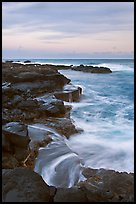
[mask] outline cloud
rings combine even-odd
[[[11,2],[3,5],[3,28],[10,28],[18,25],[20,30],[23,25],[24,31],[32,27],[32,30],[36,29],[44,29],[44,30],[48,29],[56,31],[71,33],[75,33],[97,32],[104,30],[108,30],[129,29],[133,24],[133,4],[128,2],[119,3],[119,2],[77,2],[62,2],[64,3],[58,2],[39,2],[41,3],[35,2],[19,2],[17,3]]]
[[[92,51],[92,46],[94,50],[95,49],[105,49],[112,50],[116,46],[118,51],[120,45],[120,50],[122,51],[127,48],[126,52],[130,51],[132,47],[134,27],[134,6],[133,2],[2,2],[2,38],[3,49],[12,48],[16,49],[20,45],[27,49],[37,49],[37,51],[44,50],[53,51],[58,49],[59,53],[62,50],[66,51],[67,48],[70,52],[70,48],[76,50],[83,49],[84,52]]]

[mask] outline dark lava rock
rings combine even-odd
[[[25,63],[31,63],[31,61],[30,60],[26,60],[26,61],[23,62]]]
[[[8,63],[12,63],[14,61],[12,60],[7,60],[4,62]]]
[[[21,164],[25,159],[29,153],[29,145],[30,139],[28,135],[28,133],[27,126],[21,123],[17,122],[11,122],[6,124],[2,126],[3,135],[2,139],[3,147],[3,161],[2,166],[3,164],[4,168],[7,168],[7,166],[10,168],[17,166],[16,161],[20,163]],[[9,155],[7,159],[7,153],[10,153],[10,157]],[[7,161],[7,165],[6,163]]]
[[[64,101],[71,102],[77,102],[79,101],[82,90],[80,87],[77,87],[70,84],[66,85],[65,85],[63,89],[63,91],[56,92],[54,93],[55,97]]]
[[[62,188],[64,189],[60,188],[60,190],[58,187],[56,194],[54,198],[54,202],[86,202],[88,201],[86,197],[84,192],[82,191],[80,190],[82,189],[75,187],[71,187],[73,188]]]
[[[16,167],[19,167],[19,163],[15,157],[14,158],[13,154],[6,152],[2,152],[2,169],[12,169]]]
[[[85,72],[94,73],[102,73],[100,74],[104,73],[102,74],[107,73],[112,73],[112,72],[109,68],[105,67],[90,66],[85,66],[81,65],[83,66],[79,65],[81,66],[75,66],[71,68],[72,70]]]
[[[30,109],[33,110],[37,108],[38,108],[39,104],[37,100],[29,99],[21,101],[20,102],[18,105],[18,108],[23,110],[27,110],[30,111]]]
[[[55,129],[57,132],[67,137],[68,138],[72,135],[78,133],[78,130],[75,128],[74,121],[73,121],[69,118],[50,118],[52,117],[49,118],[44,121],[43,122],[48,126]]]
[[[80,67],[84,67],[84,65],[82,64],[80,64]]]
[[[11,122],[4,125],[3,124],[2,131],[6,139],[13,145],[15,145],[19,147],[26,148],[27,148],[30,141],[28,134],[27,126],[21,123],[17,122]]]
[[[83,171],[83,173],[87,178],[87,180],[79,184],[80,188],[85,192],[88,200],[88,202],[134,202],[134,175],[133,173],[129,173],[129,174],[125,172],[120,173],[113,170],[99,169],[92,169],[88,168]]]
[[[2,181],[2,202],[50,202],[51,198],[50,188],[43,180],[41,176],[31,170],[27,168],[16,168],[12,170],[3,170]]]
[[[56,99],[56,97],[52,95],[47,94],[47,95],[42,96],[44,97],[39,97],[38,100],[43,102],[43,104],[41,108],[39,110],[41,114],[47,113],[45,114],[48,116],[58,117],[64,115],[66,111],[64,104],[65,103],[61,100]]]

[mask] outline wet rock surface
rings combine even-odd
[[[50,202],[52,198],[51,199],[50,191],[50,187],[46,185],[46,184],[41,177],[41,176],[31,170],[27,168],[16,168],[12,170],[3,170],[2,181],[3,188],[2,189],[2,202]]]
[[[27,126],[19,122],[11,122],[4,125],[3,124],[2,130],[5,137],[7,141],[8,141],[13,145],[20,146],[18,147],[26,148],[28,145],[30,141],[28,134]]]
[[[124,172],[120,173],[113,170],[97,169],[92,169],[88,168],[83,171],[84,176],[88,179],[87,180],[79,184],[80,188],[85,192],[88,200],[88,202],[102,202],[100,201],[107,202],[134,202],[134,174],[132,173],[128,173]]]
[[[90,66],[87,66],[82,65],[78,66],[72,67],[72,70],[86,72],[91,73],[104,74],[108,73],[112,73],[112,72],[109,68],[105,67]]]
[[[2,166],[3,170],[2,181],[2,202],[134,202],[134,174],[124,172],[120,173],[112,170],[100,169],[83,168],[84,181],[77,183],[78,179],[75,182],[73,187],[67,188],[58,187],[57,189],[54,187],[49,187],[43,180],[41,176],[34,172],[35,159],[38,158],[38,151],[40,147],[47,147],[46,150],[40,150],[40,154],[45,154],[45,159],[50,165],[50,159],[47,157],[48,153],[56,160],[56,156],[68,156],[64,142],[61,149],[58,145],[57,141],[63,138],[64,140],[74,134],[79,133],[70,117],[70,113],[71,107],[64,105],[64,101],[72,102],[79,101],[82,90],[80,87],[76,87],[70,84],[70,80],[58,72],[59,69],[70,69],[93,73],[111,73],[110,69],[101,67],[102,68],[81,65],[74,67],[75,66],[28,64],[19,64],[10,62],[2,63],[2,149]],[[68,168],[63,168],[60,165],[55,168],[57,172],[63,171],[64,175],[64,179],[67,175]],[[56,183],[61,184],[62,175],[60,173],[60,178],[56,178]],[[79,163],[78,155],[74,155],[75,160],[74,162]],[[68,159],[71,164],[74,168],[73,160],[69,157]],[[62,163],[66,166],[67,162],[64,160]],[[70,173],[74,172],[69,168]],[[78,177],[77,171],[75,171],[76,176]],[[72,155],[74,152],[68,152]],[[56,142],[52,143],[55,139]]]
[[[71,102],[78,102],[80,100],[80,96],[82,92],[82,89],[79,87],[78,87],[68,84],[69,85],[65,85],[62,91],[58,92],[60,91],[54,93],[54,95],[57,96],[55,97],[64,101]]]
[[[109,69],[111,68],[105,67],[91,66],[87,65],[83,65],[83,64],[77,66],[69,65],[71,66],[61,65],[53,65],[49,64],[46,66],[49,66],[51,68],[55,68],[59,70],[65,70],[69,69],[77,71],[87,72],[92,73],[98,73],[102,74],[105,73],[103,74],[107,73],[111,73],[113,72]]]
[[[79,183],[75,186],[71,188],[67,189],[63,188],[58,188],[54,198],[54,202],[63,202],[61,201],[69,202],[73,202],[71,201],[78,202],[134,202],[134,174],[131,173],[129,174],[125,172],[120,173],[113,170],[97,169],[85,168],[83,172],[84,176],[85,176],[86,180]]]
[[[76,187],[71,187],[73,188],[58,188],[54,198],[54,202],[88,202],[88,200],[85,194],[80,188]]]
[[[41,130],[33,131],[31,130],[31,135],[28,134],[28,125],[36,122],[40,123],[44,122],[49,127],[53,128],[59,132],[65,137],[70,136],[71,133],[75,134],[76,129],[72,122],[70,118],[69,109],[66,105],[65,107],[63,100],[57,99],[54,94],[54,92],[61,91],[66,84],[70,83],[70,79],[59,73],[55,67],[51,67],[47,65],[31,64],[22,64],[14,63],[10,62],[2,63],[2,123],[3,125],[2,130],[3,136],[2,134],[3,168],[13,168],[17,166],[23,166],[29,164],[29,167],[34,167],[34,161],[38,151],[39,147],[46,146],[53,139],[47,135],[44,129],[44,137],[41,136]],[[35,138],[36,133],[40,139]]]

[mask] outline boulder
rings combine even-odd
[[[79,101],[82,90],[80,87],[77,87],[70,84],[66,85],[65,85],[63,89],[63,91],[59,91],[54,93],[55,97],[64,101],[71,102],[77,102]]]
[[[81,65],[79,66],[75,66],[71,68],[72,70],[85,72],[94,73],[99,73],[103,74],[108,73],[112,73],[112,72],[109,68],[105,67],[90,66],[85,66]]]
[[[86,194],[89,203],[90,202],[134,202],[134,174],[132,173],[120,172],[120,173],[113,170],[99,169],[92,169],[88,168],[83,171],[84,176],[88,179],[87,180],[78,184],[80,187]]]
[[[54,202],[86,202],[88,201],[85,194],[80,188],[76,187],[71,187],[73,188],[58,188],[54,198]]]
[[[6,169],[8,170],[3,170],[2,181],[2,202],[50,202],[52,198],[51,199],[50,187],[43,181],[42,177],[33,171],[27,168],[16,168],[12,170]]]
[[[51,117],[43,121],[44,123],[45,124],[50,127],[55,129],[58,133],[67,137],[68,138],[72,135],[78,133],[78,131],[75,126],[74,124],[74,120],[73,122],[70,118],[53,118]]]
[[[15,146],[17,146],[23,148],[27,148],[30,141],[28,134],[27,126],[19,122],[11,122],[9,123],[8,123],[2,126],[2,131],[5,137],[10,143],[11,144]]]
[[[24,63],[31,63],[31,61],[29,60],[25,60]]]
[[[4,62],[8,63],[12,63],[14,61],[12,60],[7,60]]]
[[[46,114],[48,116],[59,117],[65,114],[66,110],[64,104],[65,103],[61,100],[56,99],[56,97],[52,95],[48,94],[46,95],[45,95],[41,97],[40,97],[36,99],[43,102],[43,104],[39,109],[38,111],[42,114]]]

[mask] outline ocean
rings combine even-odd
[[[80,102],[74,102],[72,103],[66,102],[64,103],[72,105],[71,116],[73,122],[77,128],[82,129],[81,133],[73,135],[67,140],[63,141],[67,146],[71,150],[81,159],[82,165],[86,167],[112,169],[121,172],[125,171],[128,172],[134,172],[134,63],[133,59],[30,59],[32,63],[39,63],[73,65],[78,65],[82,64],[86,65],[103,66],[110,68],[113,72],[109,74],[95,74],[87,73],[71,70],[59,70],[59,72],[70,78],[73,85],[79,86],[82,88],[83,92],[81,96]],[[50,174],[48,171],[48,175],[44,176],[44,173],[41,173],[46,182]],[[36,170],[38,173],[39,164],[37,162]],[[55,185],[53,181],[51,183],[48,179],[48,184]],[[59,167],[63,169],[67,162],[63,162],[63,167]],[[13,59],[16,61],[18,60],[23,61],[26,59]],[[58,161],[56,165],[62,163],[62,156],[61,158],[61,162]],[[67,160],[66,156],[63,160]],[[69,161],[66,169],[68,169]],[[75,169],[73,165],[71,169]],[[75,173],[76,175],[77,165],[76,167]],[[69,187],[75,184],[70,184]],[[72,180],[73,178],[75,175],[72,176]],[[43,167],[44,163],[42,163]]]

